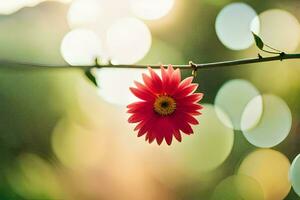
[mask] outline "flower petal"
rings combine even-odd
[[[174,130],[174,136],[180,143],[182,140],[182,138],[179,130]]]
[[[141,105],[143,103],[147,103],[145,102],[136,102],[132,103],[126,106],[126,107],[130,109],[131,108],[135,108],[137,106]]]
[[[175,85],[179,85],[181,80],[181,76],[180,71],[181,70],[177,69],[173,72],[172,78],[175,83],[177,84]]]
[[[154,141],[155,137],[156,138],[154,133],[153,132],[149,132],[147,136],[148,136],[148,139],[147,139],[150,144]]]
[[[197,111],[202,109],[203,107],[200,105],[196,103],[192,103],[184,104],[177,103],[176,111],[178,112],[182,112],[189,113]]]
[[[146,117],[148,118],[143,121],[143,125],[140,129],[138,133],[138,137],[142,136],[143,135],[147,132],[148,132],[152,131],[153,127],[154,129],[155,127],[156,122],[158,119],[156,115],[151,115],[153,116]]]
[[[174,131],[173,125],[173,121],[169,118],[165,118],[164,122],[165,126],[164,128],[165,134],[164,132],[165,138],[165,140],[168,145],[170,145],[172,143],[173,133],[174,132],[173,129]]]
[[[165,136],[165,140],[168,145],[171,145],[173,136],[172,132],[168,132],[170,131],[166,132]]]
[[[136,102],[129,105],[126,107],[128,108],[127,113],[131,113],[146,112],[144,111],[150,112],[154,109],[151,108],[153,107],[151,103],[144,101],[142,102]]]
[[[162,81],[160,77],[158,75],[152,68],[148,67],[148,69],[150,73],[152,80],[153,86],[155,90],[156,91],[161,92],[162,88]]]
[[[183,116],[184,120],[191,124],[195,125],[199,124],[198,120],[190,115],[188,114],[184,114]]]
[[[189,95],[194,92],[195,92],[196,88],[197,90],[198,84],[190,84],[190,85],[186,87],[181,90],[178,89],[173,96],[175,98],[182,98]]]
[[[128,122],[131,123],[136,123],[141,121],[146,117],[144,116],[139,113],[140,114],[134,114],[129,117]]]
[[[165,85],[165,92],[170,95],[174,94],[175,90],[176,92],[180,83],[180,73],[179,69],[174,70],[176,71],[173,70],[170,76],[169,82]]]
[[[135,131],[139,130],[145,125],[146,121],[142,121],[138,123],[139,124],[135,126],[137,127],[134,128],[134,132]]]
[[[180,124],[180,128],[182,131],[183,132],[188,135],[193,134],[193,130],[189,124],[185,122],[183,122]]]
[[[136,84],[137,89],[141,90],[142,91],[147,92],[151,94],[152,92],[144,85],[136,81],[134,81],[135,86]]]
[[[195,103],[199,101],[203,98],[203,93],[195,93],[190,95],[189,95],[182,98],[177,98],[176,101],[177,103],[181,104],[185,105],[183,104]]]
[[[172,75],[174,71],[174,69],[172,65],[170,64],[169,64],[167,69],[169,76],[173,76]]]
[[[172,95],[182,90],[191,84],[193,80],[193,77],[189,77],[180,82],[178,86],[177,85],[176,89],[174,89],[170,95]]]
[[[183,80],[180,84],[180,87],[183,88],[184,88],[191,84],[193,80],[193,77],[187,77],[187,78]]]
[[[179,129],[186,134],[189,135],[193,133],[193,131],[191,127],[188,122],[187,122],[183,120],[181,115],[176,114],[176,116],[175,114],[172,118],[174,122],[174,127],[175,125],[177,129]]]
[[[142,76],[143,80],[145,84],[149,89],[150,90],[155,93],[157,93],[161,92],[162,88],[162,82],[161,80],[155,72],[153,72],[154,74],[150,77],[147,75],[143,73]],[[155,73],[156,75],[156,76],[154,75]]]
[[[144,91],[138,90],[140,89],[129,87],[131,88],[129,88],[132,93],[137,97],[143,100],[148,101],[152,101],[156,98],[155,97],[154,95]]]
[[[144,125],[138,132],[138,135],[136,136],[140,137],[144,135],[146,132],[147,134],[147,130]]]
[[[167,71],[164,67],[161,67],[161,73],[162,79],[163,89],[164,91],[169,82],[170,81],[170,77]]]
[[[161,145],[162,141],[163,141],[164,137],[162,133],[158,133],[157,131],[156,136],[156,140],[158,145]]]

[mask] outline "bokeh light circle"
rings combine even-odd
[[[39,0],[29,0],[25,1],[17,0],[8,0],[10,1],[5,0],[1,0],[0,3],[0,14],[13,14],[11,13],[15,12],[23,7],[27,6],[31,4],[35,4],[39,2]]]
[[[97,23],[98,18],[100,17],[103,12],[103,8],[100,0],[74,0],[71,5],[69,9],[67,17],[69,25],[73,28],[75,27],[79,27],[91,25]]]
[[[226,126],[218,119],[214,106],[209,104],[204,104],[204,107],[202,111],[202,115],[196,118],[199,120],[200,124],[193,127],[194,133],[191,137],[183,137],[183,144],[180,145],[179,149],[178,156],[183,162],[185,167],[188,167],[191,172],[198,173],[210,171],[215,169],[223,163],[229,155],[232,149],[233,145],[234,138],[234,134],[232,129]]]
[[[128,0],[121,0],[123,1],[117,0],[73,0],[69,9],[67,17],[68,23],[71,28],[87,28],[92,30],[98,33],[101,37],[101,39],[105,39],[106,33],[110,26],[118,20],[122,18],[131,16],[130,11],[130,6]]]
[[[248,5],[244,3],[231,3],[223,8],[218,15],[216,19],[215,26],[216,32],[219,39],[227,48],[234,50],[240,50],[249,48],[254,42],[254,40],[251,31],[257,33],[259,32],[259,21],[256,13],[254,9]]]
[[[19,10],[24,7],[32,7],[37,5],[42,2],[46,1],[48,0],[0,0],[0,14],[8,15],[13,13]],[[58,2],[67,3],[71,1],[72,0],[53,0]]]
[[[259,183],[254,179],[248,176],[244,175],[235,175],[228,177],[220,182],[216,187],[213,193],[211,200],[237,200],[241,199],[248,200],[264,200],[264,194],[262,189]]]
[[[133,18],[124,18],[115,22],[109,29],[107,33],[107,43],[109,54],[113,63],[117,64],[132,64],[137,62],[143,58],[147,54],[151,47],[151,41],[152,43],[151,34],[149,28],[141,21],[137,19]]]
[[[291,112],[289,108],[285,102],[280,98],[276,96],[272,95],[261,95],[263,96],[258,96],[252,99],[250,103],[247,106],[251,108],[255,108],[255,105],[260,106],[260,101],[256,100],[262,98],[263,106],[263,111],[260,119],[256,126],[252,128],[247,130],[243,130],[243,134],[250,143],[258,147],[268,148],[276,145],[283,141],[288,135],[290,131],[292,123],[292,117]],[[242,122],[246,117],[242,116]],[[259,102],[259,104],[255,103]]]
[[[283,10],[277,9],[273,9],[262,12],[259,16],[260,26],[260,32],[259,34],[265,43],[273,47],[282,51],[289,52],[295,51],[299,45],[300,39],[300,26],[299,22],[295,16],[288,12]]]
[[[238,170],[238,174],[246,175],[251,177],[257,181],[258,181],[262,188],[264,192],[264,200],[280,200],[284,199],[289,192],[291,187],[288,176],[289,175],[290,163],[287,157],[281,153],[277,151],[270,149],[260,149],[250,153],[242,162]]]
[[[144,71],[146,74],[147,70],[145,69],[99,69],[96,74],[97,84],[98,82],[99,88],[99,93],[102,98],[107,101],[114,104],[119,105],[127,105],[137,100],[137,98],[133,95],[129,89],[129,87],[134,87],[134,81],[137,81],[142,82],[142,77],[141,75]]]
[[[14,191],[19,195],[27,199],[65,199],[63,192],[62,185],[56,172],[54,167],[52,167],[50,163],[36,155],[27,153],[21,155],[16,161],[14,166],[8,170],[8,173],[6,174],[8,182]]]
[[[216,106],[225,112],[229,116],[231,123],[228,123],[228,120],[223,120],[225,119],[222,114],[217,111],[217,115],[224,124],[229,127],[233,128],[237,130],[241,130],[241,121],[242,115],[246,106],[252,99],[260,94],[258,90],[249,82],[245,80],[239,79],[235,79],[227,82],[220,88],[217,94],[214,102]],[[248,112],[243,122],[243,126],[248,128],[254,126],[257,122],[261,115],[262,111],[262,99],[257,99],[255,107],[251,111],[251,117]]]
[[[103,54],[102,43],[100,39],[97,35],[97,34],[92,31],[84,29],[76,29],[66,34],[61,44],[61,53],[66,62],[67,62],[71,65],[93,65],[95,64],[95,60],[96,58],[100,58]]]
[[[175,0],[130,0],[130,4],[132,12],[137,16],[143,19],[149,20],[153,20],[158,19],[168,14],[172,8]]]
[[[67,167],[71,169],[78,169],[83,170],[94,169],[100,167],[103,162],[103,158],[106,152],[105,150],[104,133],[99,132],[99,129],[91,129],[91,127],[84,127],[78,124],[71,119],[63,118],[58,122],[53,131],[51,140],[52,144],[53,151],[59,160]]]
[[[300,198],[300,155],[299,153],[293,161],[290,169],[290,173],[289,175],[290,179],[293,189],[298,195]]]

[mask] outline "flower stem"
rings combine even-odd
[[[294,59],[300,59],[300,53],[296,54],[290,54],[282,53],[276,56],[262,57],[260,56],[256,58],[241,59],[239,60],[225,61],[208,63],[196,64],[193,63],[193,65],[189,64],[177,65],[173,65],[173,67],[185,70],[191,70],[200,69],[209,69],[223,67],[242,65],[255,63],[259,63],[275,61],[280,61]],[[0,67],[15,68],[20,68],[24,67],[34,69],[46,69],[44,68],[53,69],[64,69],[77,68],[87,70],[94,68],[102,69],[103,68],[108,68],[129,69],[127,68],[142,69],[146,68],[150,66],[156,70],[162,66],[168,66],[166,65],[153,65],[149,64],[145,65],[112,65],[114,64],[101,65],[97,64],[92,66],[85,65],[77,66],[66,65],[66,66],[53,65],[49,65],[29,63],[11,62],[13,61],[0,60]]]

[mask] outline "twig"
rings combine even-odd
[[[287,54],[283,53],[276,56],[251,58],[236,60],[209,63],[197,64],[193,64],[192,68],[190,64],[178,65],[173,65],[174,68],[179,68],[183,70],[187,70],[204,69],[209,69],[222,67],[242,65],[256,63],[260,63],[274,61],[280,61],[292,59],[300,59],[300,54]],[[114,64],[101,65],[97,64],[92,66],[85,65],[77,66],[65,65],[67,66],[51,65],[38,64],[30,63],[16,62],[4,60],[0,60],[0,68],[12,68],[10,67],[17,68],[15,67],[21,68],[23,67],[35,69],[46,69],[44,68],[53,69],[66,69],[77,68],[87,70],[94,68],[102,69],[103,68],[109,68],[126,69],[130,68],[135,69],[142,69],[146,68],[150,66],[156,70],[162,66],[166,67],[168,65],[153,65],[149,64],[145,65],[112,65]]]

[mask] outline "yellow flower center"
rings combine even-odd
[[[176,107],[176,103],[174,99],[172,97],[164,95],[161,95],[157,97],[154,103],[154,108],[155,112],[159,114],[164,116],[172,114],[175,111]]]

